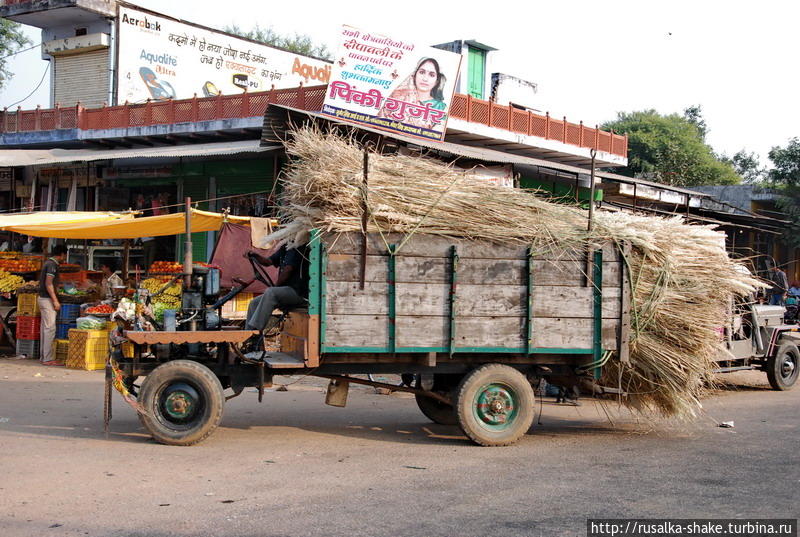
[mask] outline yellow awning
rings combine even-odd
[[[43,225],[86,222],[104,222],[120,220],[128,220],[133,219],[133,214],[126,214],[110,212],[74,212],[60,211],[58,212],[36,212],[24,214],[0,215],[0,229],[6,230],[15,231],[14,227],[23,226]]]
[[[166,215],[123,220],[100,222],[59,222],[47,224],[13,226],[11,230],[20,233],[40,237],[68,239],[133,239],[143,237],[148,237],[174,235],[185,233],[185,212]],[[225,218],[230,222],[240,224],[248,224],[250,219],[246,217],[228,216],[221,214],[192,209],[191,226],[193,232],[202,232],[219,230]]]

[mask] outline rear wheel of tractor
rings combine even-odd
[[[419,408],[424,415],[434,423],[442,425],[458,425],[458,420],[454,407],[436,399],[419,394],[415,394],[415,398]],[[453,397],[454,387],[458,385],[458,381],[450,379],[453,375],[437,375],[434,375],[432,391],[445,396]],[[416,375],[416,387],[421,388],[422,384],[420,376]]]
[[[161,365],[146,376],[142,384],[138,401],[147,414],[140,414],[140,420],[156,441],[163,444],[187,446],[202,441],[216,429],[222,418],[224,401],[223,389],[218,379],[211,370],[199,363],[188,360],[174,360]]]
[[[502,364],[487,364],[476,369],[464,377],[457,390],[456,409],[459,424],[464,433],[474,442],[483,446],[503,446],[513,444],[527,432],[534,420],[534,391],[528,379],[516,369]]]
[[[773,389],[782,391],[790,389],[796,382],[800,373],[800,350],[797,345],[790,343],[783,343],[778,349],[774,356],[768,359],[766,369],[769,382]]]

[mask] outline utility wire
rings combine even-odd
[[[40,81],[34,90],[32,91],[25,97],[8,106],[7,108],[10,108],[24,101],[33,95],[41,86],[50,68],[50,64],[49,61]]]
[[[41,43],[32,46],[28,48],[24,49],[18,51],[1,58],[0,57],[0,61],[10,58],[16,55],[33,49],[43,44],[43,43],[39,42]]]

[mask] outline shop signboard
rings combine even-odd
[[[342,120],[359,123],[372,127],[435,141],[443,141],[462,55],[402,40],[344,25],[323,108],[323,114]]]
[[[118,19],[118,58],[117,103],[158,100],[216,96],[221,93],[226,95],[270,90],[273,86],[277,89],[309,85],[328,84],[332,65],[325,61],[281,50],[204,27],[186,23],[158,14],[120,5]]]

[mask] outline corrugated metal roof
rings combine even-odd
[[[115,160],[141,158],[172,158],[198,156],[212,156],[266,152],[281,148],[281,146],[261,146],[258,140],[247,140],[230,142],[172,146],[104,150],[82,149],[73,150],[63,149],[37,150],[0,150],[0,166],[21,166],[42,165],[73,162],[87,162],[105,160]]]

